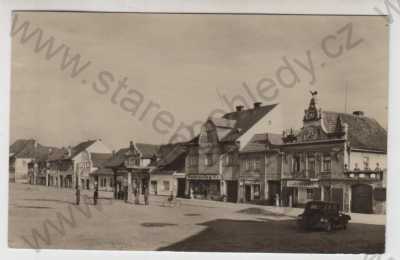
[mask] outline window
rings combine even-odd
[[[364,170],[368,170],[369,168],[369,157],[365,156],[364,158],[363,156],[363,162]]]
[[[100,187],[106,187],[106,182],[107,184],[106,178],[100,178]]]
[[[169,191],[170,189],[170,182],[168,181],[163,181],[163,190],[165,191]]]
[[[255,170],[259,170],[261,167],[261,163],[259,159],[255,159],[254,162],[255,160]]]
[[[245,171],[246,170],[250,170],[251,168],[251,160],[247,158],[245,159],[244,160],[243,164],[244,166]]]
[[[197,164],[197,156],[195,155],[189,155],[188,160],[189,167],[190,166],[196,166]]]
[[[211,166],[213,163],[213,159],[212,154],[206,154],[205,161],[205,165],[207,166]]]
[[[314,157],[310,157],[309,159],[308,157],[308,173],[310,178],[314,178],[316,177],[315,170],[315,166],[316,166]]]
[[[225,166],[229,166],[233,165],[233,155],[231,154],[226,154],[225,157],[224,164]]]
[[[210,143],[214,142],[213,141],[213,134],[212,130],[207,130],[206,134],[207,138],[207,142]]]
[[[260,184],[254,184],[253,188],[254,194],[254,199],[257,200],[261,198],[261,189]]]
[[[324,156],[323,159],[323,171],[326,172],[330,172],[331,170],[331,160],[330,156]]]
[[[307,200],[312,200],[313,198],[313,189],[307,189]]]
[[[294,157],[293,155],[292,168],[293,172],[300,172],[300,156],[295,155]]]

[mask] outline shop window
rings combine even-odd
[[[163,190],[165,191],[169,191],[170,189],[170,182],[168,181],[163,181]]]
[[[323,171],[326,172],[330,172],[331,170],[331,160],[330,156],[324,156],[323,159]]]

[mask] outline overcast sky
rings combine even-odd
[[[90,61],[90,65],[76,78],[69,77],[69,71],[60,70],[61,53],[50,60],[46,59],[44,53],[34,53],[34,37],[26,43],[21,44],[18,35],[13,38],[12,51],[11,122],[11,142],[19,138],[36,138],[42,144],[60,146],[74,145],[87,139],[100,138],[113,149],[128,145],[129,140],[151,143],[168,142],[181,122],[188,124],[196,120],[205,120],[212,110],[217,108],[229,111],[229,107],[224,100],[240,94],[249,105],[256,99],[264,104],[279,103],[284,119],[284,128],[301,126],[303,113],[310,99],[310,90],[318,90],[321,109],[344,112],[347,86],[347,112],[363,110],[367,116],[374,118],[386,128],[387,123],[388,73],[388,28],[383,17],[360,16],[226,15],[128,14],[24,12],[18,14],[18,23],[30,20],[32,30],[38,27],[42,29],[44,38],[54,36],[56,46],[64,44],[70,48],[70,55],[80,53],[83,63]],[[136,100],[136,113],[127,112],[118,104],[124,96]],[[125,77],[127,88],[120,91],[116,105],[110,101],[118,86],[117,82]],[[94,91],[92,81],[105,91],[104,82],[109,85],[107,92],[101,93]],[[294,70],[298,81],[290,88],[284,86],[294,79]],[[156,130],[152,124],[157,115],[166,123],[158,121]],[[293,71],[281,69],[287,59]],[[99,81],[98,74],[105,69],[108,75],[102,73],[103,83]],[[339,51],[342,46],[342,52],[335,58],[327,57]],[[265,91],[263,96],[257,91],[262,87]],[[349,39],[349,29],[351,25],[353,31]],[[245,82],[252,95],[243,86]],[[139,104],[138,95],[143,97]]]

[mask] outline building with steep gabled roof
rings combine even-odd
[[[65,188],[74,188],[78,187],[82,189],[90,189],[94,187],[95,180],[91,178],[90,174],[100,168],[104,162],[111,158],[112,154],[110,149],[103,143],[101,139],[90,140],[84,141],[74,146],[60,149],[53,154],[48,158],[49,172],[47,185]]]
[[[305,111],[303,119],[303,127],[298,130],[289,129],[283,132],[283,143],[280,150],[283,154],[282,165],[282,203],[286,206],[301,205],[310,200],[332,200],[339,203],[341,210],[362,213],[381,213],[385,211],[387,132],[376,120],[364,115],[363,111],[356,111],[352,114],[328,111],[322,110],[319,106],[316,92],[314,92],[308,107]]]
[[[127,148],[122,148],[113,154],[109,160],[105,161],[101,168],[91,174],[96,179],[101,183],[101,179],[105,179],[106,187],[99,187],[102,188],[109,189],[111,188],[109,184],[113,183],[114,197],[117,198],[126,198],[120,196],[127,196],[131,197],[134,190],[137,193],[143,193],[149,188],[150,172],[156,159],[159,148],[159,145],[140,143],[135,143],[131,140]]]
[[[219,118],[208,118],[202,126],[198,138],[193,139],[188,145],[188,154],[186,158],[187,196],[209,199],[220,200],[226,200],[232,202],[238,202],[239,178],[239,152],[250,140],[256,132],[256,126],[261,123],[265,126],[270,120],[269,115],[275,108],[277,104],[262,106],[261,102],[255,102],[253,108],[249,109],[243,109],[243,106],[237,106],[236,111],[228,113]]]
[[[185,169],[185,161],[188,149],[186,143],[171,143],[162,145],[161,145],[157,154],[157,159],[154,163],[154,168],[150,172],[150,193],[157,195],[173,195],[179,197],[185,197],[186,190]]]
[[[249,202],[257,200],[260,200],[272,205],[276,204],[276,200],[279,196],[281,187],[281,156],[279,148],[283,143],[281,134],[269,133],[262,133],[258,134],[255,134],[239,153],[239,163],[240,161],[238,201],[243,202]]]
[[[20,183],[27,183],[31,182],[29,174],[29,167],[31,163],[38,162],[42,162],[46,161],[49,155],[57,149],[56,147],[44,146],[40,144],[34,139],[18,139],[10,146],[9,151],[9,167],[10,181],[14,181]]]

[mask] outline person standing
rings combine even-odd
[[[134,189],[134,203],[138,205],[139,204],[140,204],[139,198],[139,194],[138,185],[137,181],[135,181],[134,187],[133,191]]]
[[[75,193],[76,197],[76,205],[79,205],[80,203],[80,189],[79,184],[76,188],[76,195]]]
[[[94,205],[97,205],[98,195],[98,185],[96,181],[95,183],[95,188],[93,198],[94,202],[93,200]]]
[[[149,205],[149,190],[146,184],[144,187],[144,197],[145,205]]]

